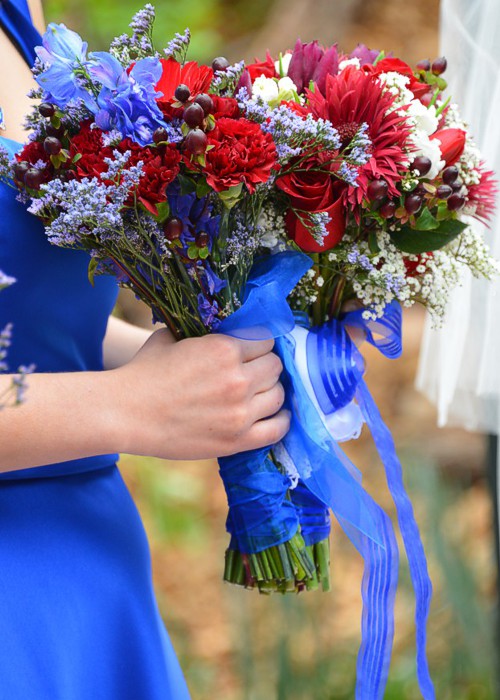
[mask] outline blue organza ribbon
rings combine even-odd
[[[320,502],[333,511],[344,530],[364,559],[362,641],[358,657],[356,700],[381,700],[386,685],[394,635],[394,604],[398,572],[398,549],[391,520],[362,487],[361,475],[332,438],[305,387],[294,360],[295,342],[289,334],[294,325],[294,317],[286,302],[287,295],[312,263],[309,257],[295,252],[286,252],[267,258],[253,269],[241,308],[221,324],[219,331],[243,338],[258,339],[274,337],[276,350],[284,365],[283,382],[286,394],[286,405],[291,413],[291,428],[282,443],[300,477],[300,488],[309,491],[315,503]],[[424,553],[410,503],[403,486],[401,470],[392,439],[363,381],[364,362],[345,329],[347,325],[361,328],[369,341],[389,357],[396,357],[401,351],[401,310],[394,304],[378,322],[366,322],[361,310],[312,330],[307,337],[308,373],[323,414],[333,413],[356,399],[371,430],[378,450],[386,469],[388,484],[396,505],[416,597],[417,673],[424,700],[435,698],[426,660],[426,626],[431,590]],[[263,449],[220,459],[219,463],[230,506],[227,527],[232,537],[232,544],[248,554],[289,540],[297,531],[302,504],[296,509],[284,498],[291,481],[275,468]]]

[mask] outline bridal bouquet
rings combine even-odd
[[[279,445],[218,460],[229,503],[227,527],[232,539],[226,555],[225,580],[265,592],[328,588],[330,508],[364,559],[362,647],[358,667],[358,698],[373,700],[383,695],[392,645],[398,550],[390,519],[363,489],[359,473],[337,444],[357,436],[367,422],[387,471],[388,484],[395,501],[416,595],[418,677],[424,698],[435,697],[425,655],[425,627],[431,592],[423,550],[391,437],[363,381],[364,363],[356,344],[365,338],[390,358],[401,353],[401,307],[421,301],[440,322],[449,292],[465,268],[488,278],[499,272],[478,232],[468,226],[472,216],[484,222],[493,212],[495,185],[454,105],[443,97],[445,60],[422,61],[414,71],[402,61],[360,46],[350,53],[298,41],[294,49],[249,65],[216,58],[210,67],[186,60],[190,31],[177,35],[159,52],[152,39],[154,8],[148,4],[132,19],[132,33],[113,40],[109,52],[90,52],[80,37],[62,25],[49,25],[33,71],[40,88],[31,95],[38,100],[27,120],[31,138],[11,166],[10,175],[32,213],[43,220],[50,243],[89,251],[89,278],[110,273],[150,306],[154,320],[165,323],[177,339],[218,331],[249,339],[273,338],[284,365],[283,382],[292,419],[289,433]]]

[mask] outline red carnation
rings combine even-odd
[[[342,196],[347,185],[334,179],[330,173],[318,170],[318,162],[316,158],[312,158],[302,165],[300,171],[294,171],[277,179],[276,186],[289,196],[291,208],[284,217],[288,234],[302,250],[309,252],[321,252],[332,248],[341,241],[345,228],[345,211],[342,202]],[[326,227],[328,234],[320,245],[311,232],[313,225],[310,214],[324,212],[329,213],[330,221]]]
[[[218,120],[221,117],[226,117],[236,119],[240,118],[240,110],[236,99],[228,97],[223,97],[211,94],[210,96],[213,102],[214,108],[213,117]]]
[[[50,158],[43,147],[43,143],[36,141],[31,141],[25,145],[20,153],[16,154],[16,159],[20,162],[25,161],[33,165],[38,161],[41,160],[50,165]]]
[[[206,176],[208,184],[215,190],[219,192],[243,183],[247,186],[249,192],[253,193],[257,184],[266,182],[277,162],[276,148],[271,135],[263,132],[259,125],[246,119],[231,119],[223,116],[217,122],[216,128],[208,134],[208,145],[214,147],[206,151],[206,164],[203,170]]]
[[[131,150],[131,155],[126,167],[136,165],[139,161],[143,162],[142,174],[137,189],[137,198],[151,213],[157,214],[155,204],[166,201],[166,188],[178,175],[181,156],[178,150],[173,145],[162,145],[155,147],[142,147],[127,138],[122,141],[118,148],[122,152]]]
[[[208,93],[213,77],[213,71],[209,66],[200,65],[193,61],[188,62],[182,65],[173,58],[159,59],[162,66],[162,75],[156,86],[156,90],[164,94],[157,101],[160,108],[166,117],[170,117],[180,111],[172,107],[172,104],[175,100],[174,93],[179,84],[187,85],[191,92],[193,98],[202,93]]]
[[[113,157],[113,149],[109,147],[104,147],[102,140],[102,130],[95,128],[91,130],[89,120],[81,125],[81,129],[79,133],[71,137],[69,150],[70,156],[70,161],[79,154],[81,156],[76,163],[76,172],[77,178],[90,177],[100,177],[101,173],[107,170],[108,166],[103,159]]]

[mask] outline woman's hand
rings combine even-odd
[[[134,358],[124,366],[107,373],[113,384],[115,423],[120,427],[118,432],[120,444],[115,448],[124,452],[176,459],[196,459],[222,456],[275,443],[285,435],[289,426],[289,412],[280,411],[284,398],[284,391],[278,380],[282,370],[281,360],[272,352],[274,341],[243,341],[219,334],[184,340],[173,344],[167,331],[161,330],[154,333]]]

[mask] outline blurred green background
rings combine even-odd
[[[122,457],[122,470],[144,519],[151,542],[155,583],[160,605],[195,700],[347,700],[354,697],[356,655],[359,642],[361,562],[356,552],[336,526],[332,540],[332,593],[268,598],[224,585],[220,579],[227,538],[224,529],[226,506],[215,463],[167,463],[156,460]],[[435,427],[435,410],[412,388],[424,315],[417,309],[405,314],[405,357],[392,363],[368,351],[368,382],[395,436],[428,555],[435,592],[429,626],[429,654],[438,700],[492,700],[500,696],[494,684],[499,654],[494,641],[496,607],[494,554],[490,500],[484,474],[485,441],[482,436]],[[298,35],[304,40],[318,38],[326,44],[338,41],[347,51],[359,42],[391,51],[410,62],[438,55],[438,0],[404,3],[398,0],[201,0],[157,3],[156,41],[160,48],[177,32],[189,26],[193,35],[191,57],[205,62],[220,54],[232,59],[263,57],[268,47],[274,53],[292,46]],[[92,49],[106,49],[112,37],[125,31],[129,20],[142,3],[122,0],[45,0],[46,19],[63,22],[82,33]],[[395,651],[386,699],[412,700],[420,697],[415,680],[413,625],[413,598],[404,556],[397,610]],[[368,488],[394,517],[386,491],[382,471],[369,436],[365,435],[346,449],[365,475]],[[119,313],[141,323],[149,316],[124,295]]]

